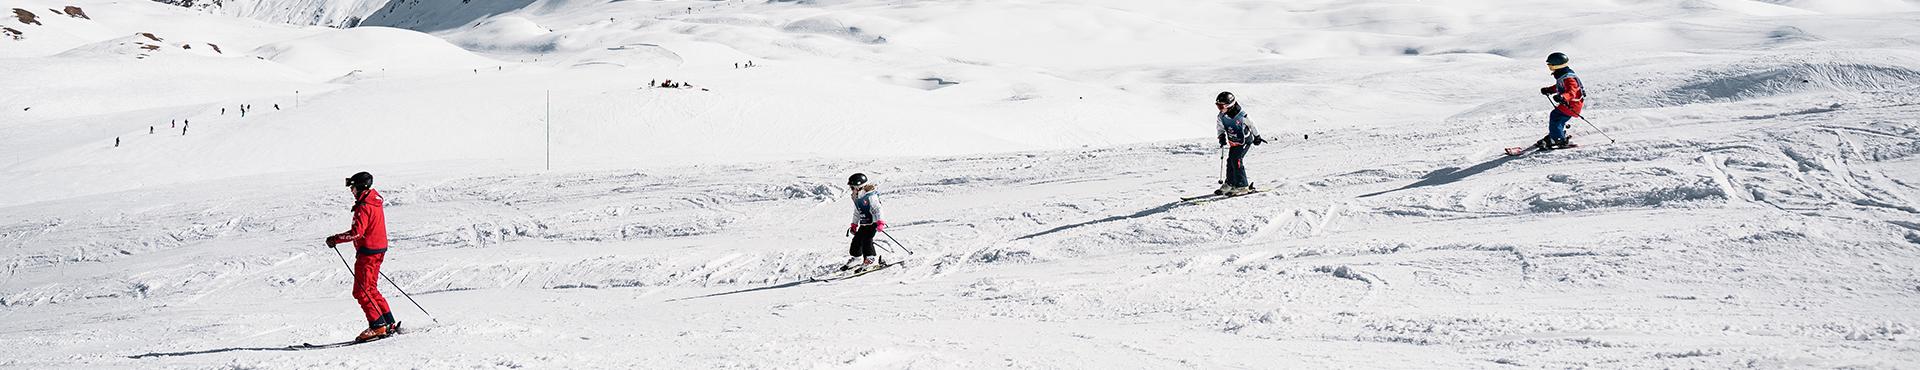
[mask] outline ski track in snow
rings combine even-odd
[[[19,44],[0,38],[0,69],[22,71],[0,96],[0,176],[19,181],[0,201],[0,367],[13,368],[1275,368],[1907,368],[1920,366],[1920,119],[1920,53],[1912,52],[1917,3],[1899,0],[1587,4],[1597,10],[1539,1],[1403,3],[1032,2],[1003,9],[971,2],[557,2],[518,10],[510,2],[470,8],[413,2],[248,1],[203,10],[274,21],[357,22],[426,30],[293,28],[151,5],[78,0],[101,20],[51,17]],[[346,268],[320,241],[347,227],[350,199],[334,182],[348,167],[379,171],[392,243],[383,271],[436,316],[431,320],[389,284],[381,287],[409,334],[349,348],[278,352],[274,347],[348,339],[362,328]],[[1221,160],[1207,133],[1205,97],[1223,88],[1238,91],[1274,140],[1246,159],[1263,193],[1196,204],[1179,199],[1212,191]],[[1534,53],[1563,48],[1587,51],[1577,64],[1594,93],[1588,122],[1574,121],[1579,148],[1507,157],[1498,149],[1530,141],[1545,120]],[[811,282],[845,262],[848,173],[875,177],[893,236],[877,239],[906,265],[843,281]],[[232,55],[134,48],[123,31],[141,26],[180,42],[226,42]],[[547,112],[524,103],[554,88],[558,170],[535,170]],[[289,89],[305,90],[304,108],[256,112],[247,119],[215,114],[218,107],[278,99]],[[205,136],[154,138],[135,129],[185,115],[203,124]],[[634,89],[638,81],[669,77],[715,90]],[[131,139],[122,153],[92,143],[117,134]],[[723,65],[746,58],[768,66],[734,70]],[[123,86],[182,92],[160,97]],[[1565,20],[1550,30],[1531,19]]]

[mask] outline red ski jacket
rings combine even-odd
[[[376,190],[368,189],[356,202],[352,209],[353,215],[352,230],[329,237],[326,242],[330,245],[352,242],[360,255],[371,255],[384,253],[388,246],[387,234],[385,225],[383,207],[383,200]]]
[[[1576,74],[1570,71],[1558,77],[1556,85],[1556,94],[1559,98],[1558,101],[1565,102],[1555,108],[1570,116],[1580,117],[1584,106],[1584,93],[1582,85]]]

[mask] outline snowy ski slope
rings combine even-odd
[[[186,8],[137,0],[11,0],[41,24],[0,17],[24,38],[0,43],[0,239],[0,367],[9,368],[1735,368],[1920,368],[1920,123],[1920,2],[1908,0],[1480,1],[875,1],[239,1]],[[344,267],[320,239],[347,227],[350,199],[339,178],[370,170],[386,199],[392,249],[384,269],[434,316],[432,320],[386,284],[381,287],[410,334],[366,345],[309,351],[277,351],[285,345],[339,342],[364,328]],[[865,171],[879,184],[900,267],[838,282],[807,282],[845,261],[846,175]],[[1198,205],[1177,200],[1211,191],[1220,175],[1210,98],[1234,90],[1273,143],[1257,147],[1247,162],[1264,193]],[[1511,157],[1499,153],[1542,136],[1548,102],[1533,91],[1552,82],[1540,59],[1564,50],[1590,88],[1589,119],[1572,129],[1583,148]],[[695,84],[686,90],[646,87],[666,78]],[[73,4],[91,19],[48,13]],[[354,19],[367,28],[324,28]]]

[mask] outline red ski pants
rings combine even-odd
[[[390,312],[387,302],[377,289],[380,276],[380,266],[384,258],[384,253],[378,254],[360,254],[356,256],[356,262],[354,268],[354,280],[352,294],[364,312],[369,323],[374,322]]]

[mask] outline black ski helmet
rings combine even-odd
[[[358,189],[370,189],[373,178],[371,174],[363,171],[364,172],[359,172],[346,179],[346,185]]]
[[[1570,61],[1567,55],[1563,53],[1559,52],[1554,52],[1549,55],[1546,59],[1546,64],[1551,65],[1563,65],[1569,63]]]
[[[1230,105],[1234,104],[1236,100],[1234,94],[1224,91],[1219,93],[1216,97],[1216,105]]]
[[[862,173],[857,173],[850,176],[848,180],[848,185],[851,187],[857,187],[866,184],[868,180],[867,176]]]

